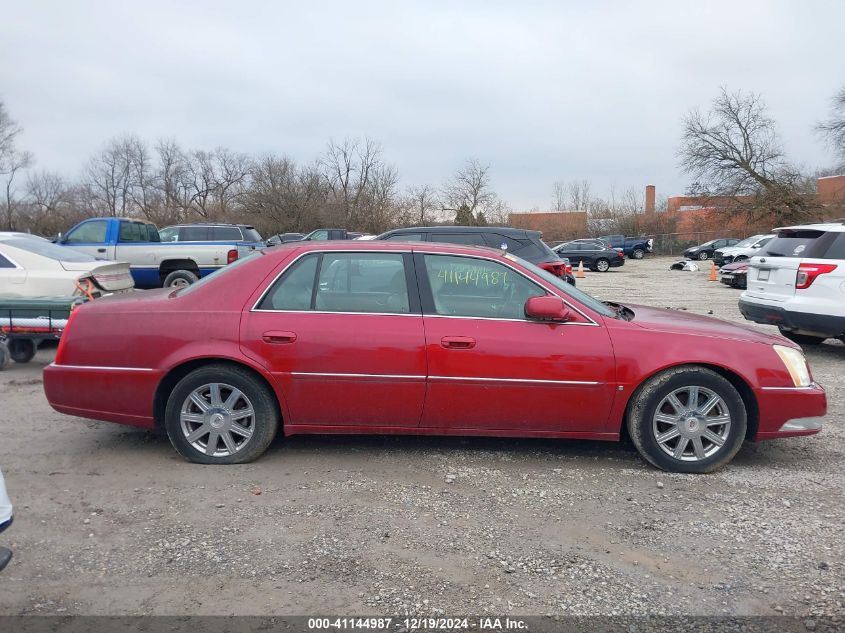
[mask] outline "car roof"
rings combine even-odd
[[[236,223],[226,223],[204,222],[198,222],[194,223],[186,223],[174,225],[170,225],[164,228],[198,227],[213,227],[220,226],[231,227],[254,228],[252,225]]]
[[[48,241],[47,239],[33,234],[21,232],[7,231],[0,231],[0,240],[18,238],[27,238]]]
[[[429,252],[449,254],[451,253],[484,255],[488,257],[492,254],[497,255],[503,252],[499,249],[484,246],[466,245],[457,245],[433,242],[404,242],[367,240],[363,241],[353,240],[328,240],[324,241],[302,242],[292,242],[275,247],[275,249],[297,249],[304,252],[330,250],[335,251],[356,251],[413,252]]]
[[[492,232],[517,237],[540,236],[542,232],[525,229],[519,229],[510,227],[490,226],[481,227],[459,226],[434,226],[430,227],[410,227],[391,230],[380,235],[390,235],[412,233],[452,234],[459,233],[483,233]]]
[[[799,225],[774,228],[775,233],[785,230],[814,230],[836,232],[845,232],[845,222],[838,222],[818,223]]]

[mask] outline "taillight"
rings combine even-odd
[[[620,256],[624,257],[624,250],[620,248],[616,248],[615,250]]]
[[[541,267],[556,276],[561,278],[565,278],[566,274],[566,264],[563,262],[547,262],[542,264],[541,263]]]
[[[232,249],[228,251],[227,256],[227,264],[231,264],[232,263],[238,259],[238,253],[237,249]]]
[[[62,364],[69,329],[78,312],[75,304],[71,309],[66,325],[60,337],[55,359],[55,364]]]
[[[796,289],[805,289],[811,286],[812,284],[819,275],[829,273],[836,269],[837,265],[831,264],[809,263],[800,264],[797,272],[795,285]]]

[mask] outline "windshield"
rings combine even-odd
[[[592,310],[604,316],[616,318],[616,313],[606,305],[597,299],[578,289],[559,278],[533,264],[511,254],[505,254],[505,257],[520,264],[560,290],[568,296]]]
[[[2,241],[6,245],[58,261],[73,262],[89,262],[98,261],[93,257],[67,247],[59,246],[50,242],[28,238],[14,238]]]
[[[700,245],[701,247],[705,247],[713,245],[716,241],[717,240],[710,240],[712,241],[705,242],[705,243]]]
[[[265,255],[263,250],[256,250],[243,257],[238,259],[234,262],[207,275],[190,285],[183,287],[176,291],[177,296],[182,296],[191,292],[198,288],[222,278],[229,272],[249,261],[252,261],[254,258]]]
[[[755,235],[735,244],[734,247],[739,248],[750,247],[758,241],[764,236],[760,235]]]

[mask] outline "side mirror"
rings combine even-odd
[[[756,244],[752,245],[753,250],[754,249],[758,249],[761,248],[761,245],[759,244]]]
[[[562,299],[556,296],[547,295],[543,296],[531,297],[526,301],[524,309],[526,316],[533,319],[562,322],[568,321],[570,316],[570,311]]]

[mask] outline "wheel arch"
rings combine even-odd
[[[159,275],[162,280],[169,274],[175,271],[182,270],[186,270],[200,276],[200,270],[196,261],[189,258],[185,258],[181,259],[171,259],[163,260],[159,266]]]
[[[231,358],[221,357],[204,357],[187,360],[173,367],[163,376],[156,388],[153,401],[153,414],[156,431],[164,431],[164,415],[169,395],[180,380],[192,372],[203,367],[211,365],[225,365],[238,368],[247,371],[264,384],[273,396],[273,401],[279,415],[280,429],[283,433],[285,419],[278,393],[266,375],[249,364]]]
[[[620,425],[620,438],[628,435],[627,423],[631,407],[635,399],[647,382],[657,375],[669,370],[684,368],[701,368],[708,369],[718,374],[727,380],[736,388],[742,399],[746,409],[747,420],[746,439],[752,441],[756,437],[759,420],[759,408],[756,396],[752,388],[745,379],[736,372],[719,365],[699,362],[700,363],[683,363],[660,368],[645,376],[631,392],[626,403],[623,416]]]

